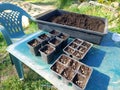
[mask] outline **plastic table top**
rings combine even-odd
[[[93,69],[92,75],[91,76],[85,89],[86,90],[120,90],[120,44],[113,41],[112,40],[112,34],[114,33],[109,32],[108,34],[104,36],[100,45],[93,45],[93,46],[90,50],[86,55],[83,60],[80,61],[92,67]],[[27,45],[27,42],[33,38],[34,38],[41,33],[43,33],[40,31],[33,34],[18,42],[11,45],[7,48],[7,51],[16,57],[22,62],[28,66],[37,73],[50,82],[59,90],[74,90],[72,86],[68,85],[57,77],[55,75],[50,69],[51,64],[47,64],[42,60],[40,56],[36,56],[32,55]]]

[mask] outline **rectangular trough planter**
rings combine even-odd
[[[57,9],[49,12],[46,12],[46,13],[42,15],[37,18],[39,28],[47,31],[56,30],[60,30],[58,31],[64,32],[68,34],[72,37],[74,37],[82,39],[96,44],[100,44],[101,41],[103,36],[106,34],[107,34],[107,19],[99,17],[98,17],[87,15],[75,13],[70,12],[62,10]],[[69,19],[69,17],[70,16],[66,16],[70,14],[72,18],[73,16],[71,15],[74,15],[74,18]],[[75,26],[73,26],[77,20],[77,22],[78,22]],[[61,21],[58,19],[61,18]],[[81,19],[78,21],[77,19]],[[74,20],[73,22],[70,20]],[[78,18],[76,19],[75,16],[76,17]],[[68,17],[68,19],[66,18]],[[68,22],[65,22],[66,21]]]

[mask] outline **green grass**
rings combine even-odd
[[[17,76],[17,75],[12,76],[10,77],[6,80],[2,82],[0,86],[1,90],[56,90],[50,86],[52,86],[52,85],[44,79],[37,74],[31,70],[30,69],[26,72],[28,73],[25,73],[25,79],[22,81],[19,80]]]

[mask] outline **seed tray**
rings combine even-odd
[[[63,50],[66,54],[76,59],[76,60],[80,60],[84,58],[84,57],[90,49],[91,48],[93,44],[83,40],[77,38],[75,39],[68,44]]]
[[[87,84],[93,70],[92,69],[92,68],[72,58],[67,55],[63,54],[62,53],[52,65],[50,68],[55,74],[55,75],[60,76],[64,81],[62,82],[70,83],[72,84],[74,88],[76,88],[84,90]],[[57,66],[57,71],[56,69]],[[62,58],[62,62],[61,60]]]

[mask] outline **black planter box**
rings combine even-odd
[[[67,11],[61,10],[52,10],[54,11],[47,12],[37,18],[37,20],[39,28],[47,31],[50,31],[54,29],[54,30],[58,30],[62,32],[64,32],[68,34],[72,37],[74,37],[82,39],[96,44],[100,44],[102,38],[106,33],[107,35],[107,19],[99,17],[92,16],[86,15],[84,15],[90,18],[93,18],[102,20],[105,24],[105,26],[103,32],[99,32],[87,29],[80,28],[66,25],[64,25],[56,23],[50,21],[50,17],[51,18],[55,16],[58,16],[69,13],[72,13]]]

